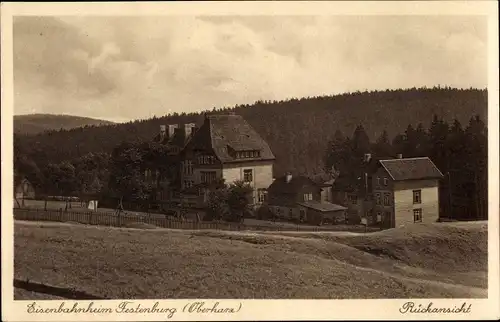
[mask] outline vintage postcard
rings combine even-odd
[[[225,2],[7,3],[1,4],[2,186],[2,319],[6,321],[87,321],[356,320],[466,320],[499,318],[499,161],[498,10],[496,1]]]

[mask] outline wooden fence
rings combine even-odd
[[[188,220],[184,220],[155,214],[149,215],[137,215],[125,213],[118,215],[114,213],[103,213],[88,211],[78,211],[50,210],[22,208],[14,208],[14,217],[16,220],[37,221],[66,222],[72,222],[84,224],[120,227],[128,227],[132,228],[138,224],[146,224],[153,225],[158,227],[174,229],[189,229],[198,230],[203,229],[226,230],[238,231],[241,230],[269,230],[274,231],[281,230],[281,227],[246,225],[238,223],[222,222],[208,222]]]
[[[63,209],[57,210],[48,210],[29,208],[14,208],[14,219],[18,220],[33,221],[70,222],[91,225],[136,228],[144,228],[143,224],[164,228],[174,229],[205,230],[209,229],[214,230],[246,231],[250,230],[255,231],[332,231],[371,232],[380,230],[380,228],[371,227],[367,227],[359,225],[336,225],[327,227],[323,226],[287,225],[274,224],[264,225],[253,224],[249,225],[240,223],[222,222],[214,222],[187,220],[160,214],[145,214],[123,213],[119,215],[113,212],[96,212],[88,210],[79,210],[64,211]]]

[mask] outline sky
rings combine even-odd
[[[479,16],[324,16],[219,16],[107,17],[14,17],[14,114],[44,113],[78,115],[120,122],[179,112],[192,112],[233,105],[252,103],[258,100],[278,100],[300,97],[330,95],[351,91],[378,90],[439,85],[464,88],[487,88],[487,20]]]

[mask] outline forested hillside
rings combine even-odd
[[[38,134],[47,131],[64,129],[66,130],[86,126],[112,124],[112,122],[108,121],[84,117],[68,115],[38,114],[30,114],[26,115],[18,115],[14,116],[14,132],[20,134]]]
[[[241,115],[268,141],[277,159],[275,174],[279,175],[288,170],[303,174],[313,174],[323,168],[328,142],[332,140],[337,129],[347,136],[352,134],[357,125],[362,125],[371,140],[375,140],[385,129],[390,140],[399,133],[403,133],[409,124],[416,126],[421,123],[428,128],[434,115],[441,117],[446,121],[451,122],[456,119],[463,124],[467,124],[472,116],[477,114],[485,123],[487,114],[487,91],[477,89],[425,88],[403,90],[392,90],[373,92],[358,92],[339,95],[275,101],[257,102],[251,105],[242,105],[227,109]],[[89,152],[103,152],[110,153],[121,141],[150,140],[159,130],[159,125],[192,122],[201,122],[203,113],[176,114],[121,124],[114,124],[97,127],[85,127],[68,130],[61,130],[30,136],[21,135],[15,140],[39,166],[52,162],[56,163],[77,158]],[[221,112],[220,108],[209,112]]]
[[[441,182],[439,198],[442,216],[458,219],[487,219],[487,193],[487,90],[465,90],[434,88],[345,94],[340,96],[307,98],[278,102],[258,102],[250,106],[239,106],[229,109],[213,110],[207,113],[233,112],[243,115],[268,142],[276,156],[275,175],[280,176],[286,171],[317,177],[325,174],[325,170],[335,168],[337,174],[356,180],[365,153],[386,157],[401,153],[406,157],[429,156],[445,176]],[[120,124],[55,131],[30,136],[14,135],[14,165],[16,178],[26,177],[35,185],[38,195],[92,195],[99,194],[103,197],[118,194],[131,201],[148,200],[154,194],[142,176],[144,164],[154,156],[162,156],[161,148],[150,141],[158,133],[159,125],[192,122],[201,123],[204,113],[191,114],[180,114]],[[168,164],[169,160],[162,160],[161,164]]]

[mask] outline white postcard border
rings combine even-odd
[[[1,29],[2,131],[1,143],[2,187],[2,319],[8,321],[102,321],[169,320],[164,314],[115,313],[109,314],[73,314],[69,313],[31,314],[27,312],[28,305],[34,302],[45,308],[58,308],[63,301],[13,301],[13,219],[11,215],[13,207],[12,188],[13,175],[12,148],[13,118],[12,17],[16,15],[42,16],[47,15],[93,15],[97,16],[116,15],[236,15],[458,15],[488,15],[489,47],[488,64],[489,74],[488,91],[489,175],[489,224],[488,247],[489,262],[488,273],[488,299],[452,299],[332,300],[137,300],[143,307],[151,307],[158,301],[161,307],[174,307],[178,310],[171,319],[184,321],[227,320],[390,320],[398,319],[411,320],[434,319],[451,320],[496,319],[500,317],[499,306],[499,186],[499,155],[498,142],[499,134],[498,37],[498,8],[495,1],[434,2],[411,1],[407,2],[340,2],[256,2],[236,2],[223,1],[219,2],[197,2],[161,3],[157,2],[101,3],[1,3]],[[400,313],[406,301],[425,306],[432,302],[433,307],[455,307],[463,304],[471,305],[471,313],[465,314]],[[196,313],[182,312],[183,308],[190,307],[196,302],[205,302],[205,309],[219,302],[218,308],[241,308],[235,313]],[[95,306],[117,308],[123,300],[90,301],[77,301],[65,300],[65,307],[71,307],[77,302],[80,307],[87,307],[91,301]]]

